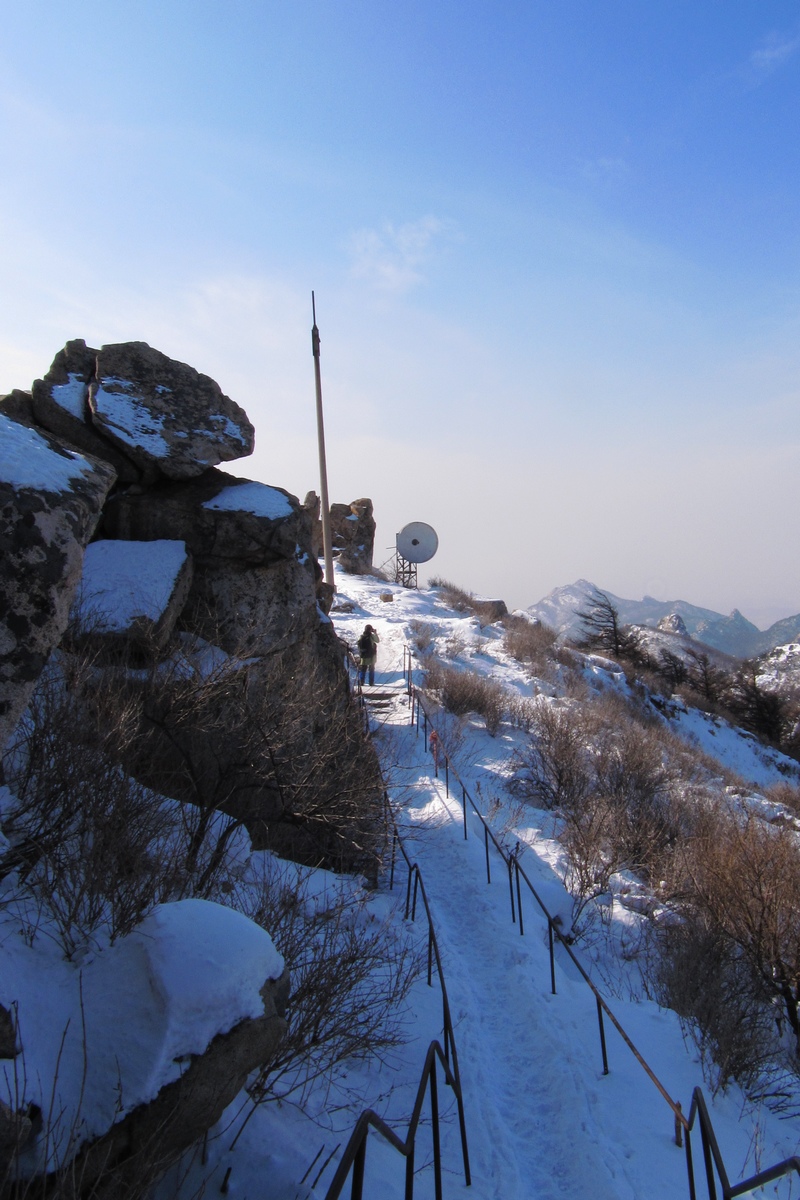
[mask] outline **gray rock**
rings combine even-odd
[[[146,541],[165,537],[184,541],[197,564],[234,561],[243,566],[265,566],[282,560],[301,559],[308,572],[313,575],[310,551],[309,515],[288,492],[210,469],[197,479],[180,482],[163,481],[147,489],[130,489],[111,498],[107,507],[105,528],[113,537]]]
[[[186,608],[187,623],[203,637],[230,653],[257,655],[269,654],[274,648],[284,649],[310,639],[320,622],[313,574],[304,566],[292,559],[277,562],[267,567],[250,567],[226,562],[206,563],[196,566],[193,586]]]
[[[56,437],[17,423],[0,413],[0,442],[4,451],[0,459],[0,750],[5,746],[24,709],[34,685],[51,652],[66,628],[73,596],[81,577],[83,552],[99,520],[102,504],[116,476],[110,466],[64,446]]]
[[[309,491],[303,502],[303,507],[309,514],[311,521],[312,551],[316,558],[320,558],[323,554],[323,542],[322,523],[320,518],[321,510],[320,498],[315,491]]]
[[[332,546],[342,567],[349,572],[367,571],[372,567],[374,547],[375,526],[372,501],[368,498],[361,498],[348,504],[332,504],[330,511]]]
[[[82,581],[73,614],[84,637],[111,646],[128,642],[151,650],[163,648],[171,636],[188,597],[193,577],[193,565],[184,543],[172,540],[161,540],[144,542],[101,539],[88,545],[84,558]]]
[[[213,380],[139,341],[104,346],[97,355],[96,374],[88,389],[92,424],[136,463],[152,479],[161,474],[173,479],[188,479],[219,463],[251,454],[254,446],[254,430],[243,410],[228,398]]]
[[[32,404],[35,421],[38,425],[86,453],[111,463],[121,483],[130,483],[141,479],[141,473],[130,458],[95,430],[90,422],[90,414],[88,402],[89,386],[95,375],[98,350],[86,346],[82,338],[70,341],[57,353],[44,379],[33,381]]]
[[[673,633],[685,636],[688,636],[688,631],[685,622],[679,613],[672,613],[661,618],[658,622],[657,629],[661,631]]]
[[[10,393],[0,398],[0,411],[13,420],[25,425],[31,426],[35,424],[32,402],[32,396],[30,392],[26,392],[19,389],[13,389]]]

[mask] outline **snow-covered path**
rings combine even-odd
[[[646,1134],[632,1128],[621,1146],[615,1139],[630,1114],[615,1111],[620,1087],[614,1076],[603,1077],[593,996],[582,981],[557,967],[559,995],[551,996],[545,922],[526,905],[524,938],[511,922],[507,881],[497,858],[491,887],[486,884],[483,843],[473,835],[465,844],[461,806],[452,795],[447,799],[443,781],[432,778],[422,755],[422,739],[407,727],[384,727],[383,738],[390,736],[408,788],[413,767],[417,771],[416,786],[400,820],[423,875],[434,915],[453,1012],[470,1140],[475,1197],[555,1197],[580,1195],[590,1184],[593,1195],[600,1198],[679,1195],[686,1176],[683,1155],[670,1141],[670,1112],[654,1091],[651,1107],[652,1127]],[[648,1135],[670,1148],[668,1177],[654,1183]],[[457,1138],[445,1138],[454,1164],[458,1163]],[[642,1071],[633,1060],[619,1067]]]
[[[498,855],[492,859],[492,884],[487,884],[482,831],[476,818],[468,817],[469,837],[465,841],[459,786],[447,797],[443,778],[436,779],[423,736],[409,724],[410,708],[403,684],[404,648],[413,638],[417,622],[437,621],[438,636],[460,637],[459,622],[476,641],[469,662],[492,675],[498,669],[515,681],[516,666],[483,652],[485,634],[440,609],[428,594],[395,592],[393,604],[380,604],[374,583],[346,581],[355,610],[336,624],[352,645],[366,618],[381,637],[375,691],[395,693],[394,705],[373,711],[376,745],[381,755],[407,851],[422,871],[440,947],[455,1028],[473,1177],[472,1191],[464,1192],[457,1121],[452,1110],[442,1135],[445,1196],[471,1195],[477,1200],[528,1200],[541,1197],[672,1198],[688,1196],[685,1152],[675,1145],[673,1112],[608,1021],[606,1025],[610,1074],[603,1076],[595,997],[566,954],[556,951],[557,996],[551,995],[546,920],[523,890],[525,934],[511,921],[507,872]],[[668,1091],[686,1110],[703,1075],[693,1047],[685,1041],[676,1015],[639,996],[631,999],[623,982],[612,997],[601,987],[618,1019]],[[742,1096],[735,1090],[715,1098],[712,1107],[717,1135],[732,1179],[752,1172],[754,1154],[764,1153],[766,1122],[777,1134],[772,1117],[742,1111]],[[366,1194],[387,1197],[402,1194],[402,1164],[372,1138],[369,1151]],[[537,854],[537,828],[522,825],[513,829],[524,845],[524,868],[547,901],[563,888],[550,860]],[[501,742],[482,735],[481,763],[454,761],[470,787],[503,753]],[[433,1024],[418,1023],[418,1041],[406,1047],[406,1069],[418,1079],[422,1044],[441,1034],[432,1003],[427,1013]],[[433,1196],[432,1172],[420,1170],[415,1195]],[[794,1151],[768,1149],[761,1165]],[[696,1167],[702,1172],[699,1133],[693,1137]],[[404,872],[399,869],[395,892],[405,887]]]

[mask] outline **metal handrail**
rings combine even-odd
[[[604,1023],[605,1014],[670,1108],[674,1116],[675,1143],[678,1147],[685,1146],[690,1200],[696,1200],[696,1188],[690,1130],[699,1119],[709,1200],[716,1200],[715,1166],[722,1185],[722,1200],[731,1200],[771,1181],[794,1172],[800,1175],[800,1157],[792,1157],[734,1185],[730,1184],[702,1091],[698,1086],[694,1089],[689,1119],[684,1115],[681,1104],[672,1098],[612,1011],[560,930],[524,869],[520,866],[516,852],[507,853],[494,835],[460,777],[440,739],[441,752],[444,758],[446,796],[450,794],[450,773],[461,787],[462,798],[464,838],[468,838],[467,803],[483,826],[486,857],[487,882],[491,883],[489,848],[490,840],[508,869],[512,923],[519,923],[520,935],[524,934],[520,879],[524,881],[547,920],[552,994],[556,994],[554,943],[558,940],[595,996],[604,1075],[609,1073]],[[413,685],[410,666],[406,676],[411,700],[410,722],[419,730],[419,712],[424,716],[423,732],[427,751],[427,725],[435,726],[418,688]]]
[[[436,1200],[442,1200],[441,1155],[436,1058],[440,1059],[446,1083],[452,1088],[457,1104],[464,1174],[466,1186],[472,1186],[466,1126],[458,1060],[451,1013],[439,949],[426,890],[419,865],[411,861],[399,833],[389,802],[388,792],[384,787],[384,804],[392,820],[393,836],[390,875],[390,891],[394,885],[396,853],[398,845],[408,868],[404,920],[416,920],[417,896],[421,894],[428,925],[427,984],[432,987],[432,968],[435,960],[442,999],[444,1049],[436,1039],[428,1047],[405,1139],[401,1139],[382,1118],[370,1108],[362,1112],[348,1141],[324,1200],[337,1200],[352,1169],[351,1200],[362,1200],[368,1132],[372,1127],[406,1158],[405,1200],[412,1200],[414,1189],[414,1162],[416,1134],[426,1093],[430,1091],[435,1193]],[[362,690],[358,684],[359,705],[366,711]]]
[[[711,1200],[716,1200],[716,1191],[713,1168],[716,1167],[722,1188],[722,1200],[731,1200],[777,1179],[793,1173],[800,1175],[800,1157],[793,1156],[733,1185],[730,1184],[705,1100],[701,1088],[695,1087],[693,1094],[687,1128],[691,1128],[697,1119],[699,1119],[707,1181]]]
[[[438,1086],[436,1074],[436,1058],[441,1062],[447,1084],[459,1095],[460,1089],[445,1052],[438,1041],[432,1041],[428,1049],[405,1139],[401,1139],[383,1119],[371,1109],[362,1112],[346,1147],[324,1200],[337,1200],[352,1168],[351,1200],[362,1200],[365,1168],[367,1139],[370,1128],[375,1128],[406,1160],[405,1200],[412,1200],[414,1191],[415,1141],[426,1091],[430,1088],[434,1166],[435,1200],[442,1200],[441,1153],[439,1129]],[[465,1141],[463,1145],[466,1183],[468,1187],[471,1182]]]

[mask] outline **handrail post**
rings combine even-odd
[[[682,1148],[683,1144],[683,1140],[682,1133],[683,1133],[682,1114],[681,1106],[680,1102],[676,1101],[675,1126],[675,1143],[677,1147]]]
[[[431,925],[429,923],[428,946],[428,956],[427,979],[428,987],[432,986],[432,971],[433,949],[433,930]]]
[[[408,920],[409,918],[411,896],[412,878],[415,874],[416,870],[416,866],[414,866],[409,868],[409,873],[407,883],[406,898],[404,916],[404,920]]]
[[[359,1146],[354,1159],[352,1169],[351,1200],[362,1200],[365,1169],[366,1147],[368,1134],[368,1130],[365,1129],[363,1138]]]
[[[690,1200],[696,1200],[696,1186],[694,1173],[693,1156],[691,1142],[691,1132],[687,1125],[685,1145]]]
[[[714,1175],[714,1171],[708,1134],[702,1112],[700,1115],[700,1120],[701,1138],[706,1172],[709,1200],[716,1200],[716,1185]]]
[[[510,857],[507,864],[508,866],[508,873],[510,894],[511,910],[511,915],[512,923],[516,924],[516,918],[513,883],[513,863]]]
[[[518,860],[515,855],[514,861],[516,880],[517,900],[517,904],[519,920],[519,928],[520,936],[524,936],[524,930],[522,904],[520,883],[519,866]]]
[[[603,1065],[603,1074],[608,1076],[609,1072],[604,1025],[603,1011],[601,1001],[598,995],[596,999],[599,1027],[601,1046]]]
[[[438,1096],[438,1090],[436,1070],[436,1056],[434,1055],[431,1064],[430,1081],[430,1093],[432,1128],[434,1166],[435,1200],[442,1200],[441,1156],[440,1141]]]
[[[554,953],[554,937],[552,921],[548,918],[548,933],[551,980],[551,992],[554,996],[556,992],[555,960]]]
[[[485,858],[486,862],[487,880],[487,884],[491,884],[491,872],[490,865],[489,846],[488,827],[484,824]]]
[[[411,917],[412,922],[414,922],[416,918],[417,897],[420,874],[418,867],[415,872],[414,880],[413,897]]]
[[[414,1186],[414,1157],[415,1145],[412,1141],[406,1161],[406,1171],[404,1200],[413,1200]]]

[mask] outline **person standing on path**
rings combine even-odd
[[[359,681],[362,686],[368,671],[370,686],[374,685],[374,677],[377,654],[377,645],[380,640],[379,636],[370,624],[367,624],[358,641],[358,649],[360,662],[359,671]]]

